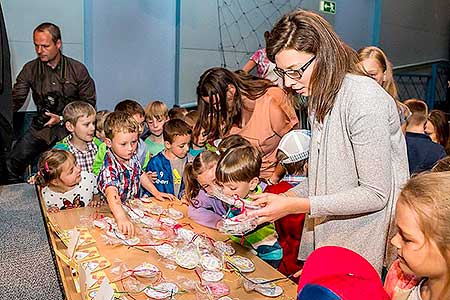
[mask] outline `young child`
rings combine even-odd
[[[217,184],[222,188],[222,192],[227,196],[231,196],[236,195],[244,199],[248,199],[248,195],[251,193],[255,194],[262,193],[266,185],[261,182],[259,178],[262,161],[261,155],[258,150],[251,146],[242,146],[229,149],[223,153],[217,165],[215,176]],[[263,224],[253,231],[247,234],[243,238],[231,236],[231,239],[236,242],[244,241],[243,245],[254,249],[258,256],[275,268],[279,268],[278,267],[283,255],[282,248],[277,240],[277,236],[274,224]],[[232,208],[226,217],[233,217],[241,213],[241,209]]]
[[[197,223],[207,227],[216,229],[219,222],[226,213],[227,209],[223,202],[212,196],[215,186],[215,172],[217,164],[219,160],[219,156],[216,152],[208,151],[204,151],[195,157],[192,162],[187,163],[184,172],[183,177],[185,185],[185,190],[184,197],[189,204],[188,209],[188,217]]]
[[[431,300],[450,299],[450,203],[449,199],[450,191],[450,172],[438,172],[436,173],[423,173],[411,178],[402,189],[398,198],[395,218],[398,231],[391,241],[398,251],[398,260],[394,262],[388,273],[385,283],[385,289],[394,300],[404,299],[411,300]]]
[[[188,111],[186,108],[184,108],[177,106],[174,105],[169,111],[168,113],[169,119],[179,119],[184,120],[185,116],[187,115]]]
[[[35,181],[39,186],[43,187],[42,192],[43,199],[49,212],[57,212],[60,210],[79,207],[83,207],[86,205],[97,206],[97,198],[93,201],[94,193],[96,190],[96,181],[94,176],[91,172],[83,171],[77,164],[74,155],[66,150],[52,149],[43,153],[38,163],[38,172],[35,176]]]
[[[232,148],[242,146],[249,146],[251,145],[249,141],[238,134],[233,134],[221,140],[220,141],[217,146],[217,151],[221,154]]]
[[[98,139],[102,142],[104,142],[105,137],[104,128],[104,122],[109,114],[110,112],[106,110],[101,110],[96,113],[96,129],[95,134],[97,138]]]
[[[139,125],[134,118],[127,114],[117,111],[110,114],[105,121],[105,141],[107,148],[103,165],[97,180],[99,190],[106,198],[110,208],[113,214],[116,219],[119,230],[125,234],[134,235],[134,227],[121,205],[128,200],[139,196],[140,185],[152,193],[153,196],[159,200],[169,199],[174,200],[173,196],[158,191],[153,184],[145,172],[143,172],[139,161],[136,154],[136,150],[138,143],[140,130]]]
[[[281,165],[285,170],[287,174],[278,184],[266,186],[265,192],[277,194],[286,192],[297,184],[303,184],[307,190],[307,165],[309,154],[310,138],[308,130],[293,130],[284,135],[279,144],[277,154],[277,158]],[[285,275],[288,276],[300,270],[302,266],[301,262],[297,260],[305,214],[292,214],[275,221],[275,226],[278,236],[278,240],[283,250],[283,257],[278,270]]]
[[[144,129],[145,117],[144,109],[142,107],[137,101],[127,99],[122,101],[117,104],[114,110],[116,112],[120,112],[132,116],[138,124],[139,136],[141,135]],[[150,158],[150,154],[148,153],[146,144],[143,140],[139,138],[137,147],[136,154],[143,169],[146,167]],[[99,145],[99,148],[93,164],[93,174],[98,175],[103,164],[105,156],[107,149],[107,145],[103,143]]]
[[[214,187],[216,187],[215,172],[219,158],[219,153],[223,153],[228,149],[241,146],[252,146],[249,142],[241,136],[237,135],[231,135],[225,138],[219,143],[218,148],[213,151],[203,151],[190,162],[186,165],[183,177],[185,185],[185,191],[184,196],[189,204],[188,209],[188,216],[197,223],[207,227],[216,229],[218,222],[222,220],[222,216],[226,215],[227,209],[223,202],[212,196]]]
[[[199,115],[198,111],[194,110],[189,112],[188,113],[183,120],[190,126],[192,130],[191,145],[189,151],[188,161],[192,161],[194,157],[195,157],[200,153],[206,150],[207,148],[206,143],[207,145],[207,139],[208,135],[203,127],[198,134],[199,135],[195,135],[194,129],[195,125],[198,121]]]
[[[438,160],[446,156],[445,148],[441,145],[433,142],[429,136],[425,132],[425,125],[427,122],[427,105],[423,100],[411,99],[404,102],[412,111],[412,115],[408,118],[405,137],[407,146],[407,150],[410,175],[424,171],[430,170]]]
[[[179,119],[173,119],[165,123],[163,127],[163,133],[165,149],[155,156],[151,158],[146,169],[146,172],[156,173],[157,177],[155,184],[158,191],[172,194],[176,196],[180,199],[184,188],[184,186],[182,178],[184,169],[187,162],[187,158],[191,137],[191,128],[183,121]]]
[[[81,168],[84,171],[92,172],[93,164],[100,142],[95,136],[95,131],[96,111],[89,103],[82,101],[75,101],[70,103],[63,109],[63,115],[66,129],[71,133],[56,144],[54,148],[68,151],[74,154],[77,163]]]
[[[165,103],[158,101],[153,101],[146,106],[145,113],[145,117],[147,125],[149,132],[149,136],[145,140],[147,148],[151,155],[155,155],[164,150],[163,125],[169,120],[168,113],[168,109]]]

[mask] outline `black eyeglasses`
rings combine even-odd
[[[275,74],[281,78],[284,79],[285,75],[294,80],[298,80],[301,79],[302,75],[315,59],[315,56],[312,56],[312,58],[297,70],[284,70],[280,68],[276,67],[274,69]]]

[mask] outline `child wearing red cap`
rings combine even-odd
[[[386,278],[385,287],[394,300],[437,300],[450,299],[450,184],[450,172],[442,172],[438,173],[423,173],[410,179],[403,188],[398,199],[395,219],[398,231],[391,241],[398,251],[398,259],[391,268]]]
[[[299,293],[297,299],[304,300],[390,300],[390,298],[383,288],[381,280],[377,272],[369,262],[357,253],[345,248],[334,246],[324,246],[313,251],[306,261],[299,281],[298,288]]]

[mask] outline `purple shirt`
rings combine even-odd
[[[192,220],[201,225],[212,228],[216,228],[216,224],[222,219],[222,216],[226,214],[227,210],[225,207],[223,202],[219,200],[212,196],[209,196],[204,190],[200,190],[198,195],[193,201],[196,205],[196,207],[189,205],[188,210],[188,215]]]

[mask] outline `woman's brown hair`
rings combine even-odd
[[[44,186],[48,186],[54,179],[59,179],[62,171],[62,165],[68,160],[76,161],[74,155],[68,151],[57,149],[52,149],[43,153],[40,158],[38,164],[38,171],[35,177],[35,181],[37,185]]]
[[[185,189],[184,194],[187,199],[194,207],[198,207],[198,201],[195,199],[200,191],[201,187],[197,180],[198,176],[208,170],[212,168],[216,165],[219,160],[219,155],[216,153],[211,151],[205,150],[196,156],[193,161],[186,164],[185,169],[183,174],[183,178],[185,185]]]
[[[446,263],[448,278],[446,288],[442,291],[440,299],[444,299],[444,294],[449,293],[450,285],[450,193],[450,172],[426,172],[413,177],[408,181],[401,191],[397,201],[405,204],[417,213],[419,221],[419,225],[428,242],[432,240],[435,242]]]
[[[432,123],[434,127],[437,139],[437,142],[443,146],[444,146],[445,150],[447,154],[450,154],[450,150],[449,139],[450,135],[449,131],[450,131],[448,120],[448,119],[444,112],[439,110],[433,110],[429,113],[428,117],[428,121]]]
[[[216,67],[208,70],[201,75],[197,88],[198,105],[198,109],[200,117],[194,129],[194,135],[198,135],[198,133],[203,127],[211,136],[215,138],[224,136],[234,126],[241,127],[242,119],[242,97],[255,100],[263,96],[269,88],[277,86],[269,80],[265,79],[257,78],[244,72],[235,73],[223,68]],[[234,97],[232,101],[227,101],[227,92],[231,84],[235,89]],[[209,102],[204,101],[204,97],[209,97]]]
[[[316,117],[319,122],[323,122],[325,117],[334,105],[335,99],[340,89],[345,76],[348,73],[366,75],[359,64],[359,60],[356,52],[344,43],[333,30],[331,25],[321,16],[312,12],[301,10],[297,10],[283,16],[274,27],[266,39],[266,50],[269,60],[275,63],[275,57],[280,51],[292,49],[298,51],[315,54],[315,66],[312,72],[309,88],[311,92],[309,98],[309,108],[310,112],[314,112]]]

